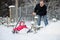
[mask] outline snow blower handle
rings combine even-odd
[[[18,21],[19,22],[17,22],[15,27],[17,27],[17,26],[19,23],[21,19],[21,16]]]

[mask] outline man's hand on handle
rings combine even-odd
[[[37,13],[33,12],[32,15],[35,16],[36,14]]]

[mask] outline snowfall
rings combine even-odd
[[[28,33],[26,33],[28,29],[23,29],[20,31],[18,32],[20,33],[14,34],[13,35],[12,30],[14,27],[13,26],[9,26],[9,27],[5,25],[0,25],[0,40],[60,40],[60,21],[52,22],[54,21],[49,21],[49,24],[45,27],[43,22],[40,24],[43,25],[43,29],[42,27],[41,29],[37,31],[37,33],[32,32],[27,34]],[[31,24],[30,22],[31,21],[27,21],[26,24],[29,29]]]

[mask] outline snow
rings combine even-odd
[[[14,27],[8,27],[4,25],[0,25],[0,40],[60,40],[60,21],[54,22],[50,21],[48,25],[40,30],[37,31],[37,33],[31,32],[33,33],[27,33],[29,34],[26,33],[28,29],[24,29],[20,31],[19,32],[18,34],[14,34],[11,32],[13,28]],[[30,24],[31,26],[30,22],[31,21],[27,22],[26,21],[26,25],[30,28]]]

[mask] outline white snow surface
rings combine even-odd
[[[16,34],[13,34],[12,31],[13,27],[9,27],[2,25],[0,25],[0,40],[60,40],[60,21],[54,22],[50,21],[52,22],[48,22],[50,23],[45,27],[37,31],[37,33],[31,32],[33,33],[27,33],[29,34],[26,33],[28,29],[24,29],[18,32],[20,33]],[[30,22],[31,21],[27,22],[26,23],[27,27],[30,28],[30,24],[31,26]],[[42,24],[44,25],[43,22]]]

